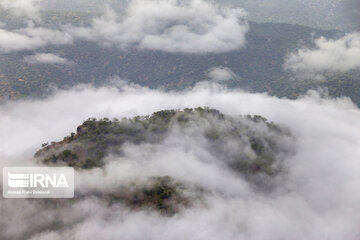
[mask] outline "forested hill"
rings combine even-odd
[[[112,166],[128,162],[132,164],[151,165],[163,160],[176,166],[184,161],[195,161],[192,157],[209,164],[213,164],[232,174],[245,180],[256,190],[268,192],[272,190],[272,185],[278,177],[286,172],[286,167],[283,163],[285,158],[294,154],[295,139],[287,129],[270,122],[260,116],[231,116],[223,114],[217,110],[199,107],[194,109],[174,110],[164,110],[156,112],[149,116],[139,116],[132,118],[115,119],[111,120],[106,118],[100,119],[90,118],[77,127],[76,131],[58,142],[44,143],[42,148],[34,155],[41,164],[52,166],[73,166],[79,173],[93,172],[97,170],[106,172]],[[208,190],[173,177],[156,174],[150,170],[145,174],[139,174],[133,182],[116,182],[121,186],[107,189],[102,188],[101,192],[93,191],[86,194],[104,200],[109,204],[123,203],[133,208],[148,208],[159,211],[163,214],[167,215],[175,213],[182,208],[191,206],[205,194]],[[85,196],[79,190],[74,201],[78,200]],[[133,167],[130,171],[136,171]]]
[[[189,138],[196,140],[198,145],[210,154],[211,158],[224,163],[240,174],[250,178],[256,175],[263,174],[271,176],[281,170],[281,162],[284,156],[291,154],[292,150],[288,145],[293,140],[288,130],[280,127],[260,116],[245,116],[233,117],[225,115],[217,110],[199,107],[194,109],[174,110],[165,110],[156,112],[149,116],[139,116],[132,118],[115,119],[111,120],[106,118],[100,119],[90,118],[76,128],[76,133],[72,133],[59,142],[44,143],[42,147],[34,156],[41,162],[50,165],[65,165],[83,169],[89,169],[97,167],[102,167],[109,161],[123,157],[127,155],[127,148],[134,146],[139,146],[139,150],[174,144],[181,148],[186,146]],[[144,154],[155,154],[150,151]]]

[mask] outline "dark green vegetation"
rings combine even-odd
[[[250,23],[250,31],[247,37],[248,42],[246,47],[237,51],[219,54],[210,54],[200,55],[167,53],[159,51],[151,51],[131,49],[121,50],[114,47],[105,48],[90,42],[76,42],[72,45],[56,46],[50,46],[34,51],[25,51],[0,55],[0,98],[18,98],[30,96],[38,97],[48,95],[53,86],[67,88],[80,83],[90,83],[96,86],[107,84],[106,79],[116,76],[138,84],[155,88],[162,87],[166,89],[177,90],[192,86],[197,82],[206,79],[206,73],[211,67],[221,66],[228,67],[240,77],[225,83],[230,87],[241,87],[248,90],[258,92],[265,92],[282,97],[294,98],[310,89],[319,86],[329,87],[329,93],[333,96],[350,96],[354,102],[359,104],[360,76],[358,72],[351,72],[330,77],[328,81],[321,83],[288,80],[293,76],[289,73],[284,71],[282,67],[286,54],[301,46],[311,46],[313,37],[323,36],[328,37],[340,37],[343,33],[335,31],[323,31],[296,25],[266,23],[262,24]],[[74,65],[58,65],[42,64],[32,65],[23,61],[24,56],[32,55],[36,52],[43,52],[56,54],[75,63]],[[88,22],[92,15],[83,13],[59,12],[45,12],[45,23],[58,22],[70,22],[76,25]]]
[[[76,133],[72,133],[59,142],[45,143],[35,156],[38,160],[47,165],[54,166],[73,166],[78,171],[88,171],[95,168],[104,169],[106,165],[113,161],[140,161],[127,155],[126,148],[136,146],[139,152],[147,148],[151,149],[143,152],[141,161],[153,161],[153,157],[161,155],[163,150],[173,146],[180,151],[191,152],[201,152],[196,161],[210,161],[219,166],[228,170],[234,174],[247,180],[257,189],[271,190],[271,179],[281,171],[283,158],[293,153],[292,148],[293,139],[288,131],[270,122],[260,116],[245,116],[231,117],[223,114],[217,110],[206,108],[195,108],[197,109],[171,110],[157,111],[150,116],[138,116],[133,118],[113,119],[89,119],[77,128]],[[166,176],[154,176],[147,179],[138,180],[128,183],[122,182],[108,190],[100,192],[94,191],[91,195],[104,200],[110,205],[121,203],[133,208],[145,208],[154,209],[165,215],[174,214],[181,208],[191,206],[195,201],[200,200],[200,194],[204,189],[181,182]],[[178,153],[174,153],[174,159],[168,156],[168,161],[176,161]]]
[[[203,189],[186,186],[173,178],[169,176],[157,176],[144,179],[131,182],[117,182],[113,188],[109,189],[94,190],[84,193],[80,192],[75,194],[74,198],[70,199],[37,199],[36,203],[44,203],[48,208],[55,209],[59,207],[70,205],[88,198],[93,200],[95,199],[104,203],[107,207],[117,209],[119,205],[127,207],[132,210],[154,210],[164,216],[171,216],[179,212],[183,209],[192,207],[197,202],[201,200],[201,193],[205,193]],[[63,223],[57,223],[61,225]]]
[[[121,187],[105,195],[104,198],[111,204],[122,202],[126,204],[132,208],[149,208],[157,210],[164,214],[173,214],[177,212],[179,207],[185,207],[190,205],[190,200],[189,196],[185,196],[184,192],[185,190],[183,185],[177,182],[172,178],[168,176],[163,177],[154,177],[148,180],[146,185],[139,186],[135,185],[130,187]]]
[[[124,156],[123,146],[130,144],[138,145],[143,144],[161,144],[166,142],[167,137],[175,135],[181,139],[185,137],[202,138],[206,140],[204,148],[212,154],[216,159],[220,159],[234,169],[242,174],[249,176],[256,174],[274,175],[279,169],[273,165],[279,155],[289,151],[281,144],[290,134],[259,116],[233,118],[225,115],[214,109],[202,108],[180,110],[165,110],[154,113],[150,116],[127,118],[120,120],[115,119],[111,121],[106,118],[98,120],[90,118],[77,128],[77,132],[65,137],[63,141],[43,144],[43,148],[34,155],[45,164],[54,165],[66,165],[84,169],[88,169],[96,167],[102,167],[108,154]]]

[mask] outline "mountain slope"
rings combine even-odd
[[[15,53],[3,54],[0,60],[0,96],[7,96],[13,98],[25,96],[41,96],[47,94],[49,87],[54,85],[64,89],[80,83],[92,83],[96,85],[103,85],[109,77],[117,76],[134,83],[155,88],[160,87],[168,89],[183,89],[207,78],[206,74],[209,69],[220,66],[227,67],[240,77],[226,83],[232,87],[241,87],[255,91],[266,91],[276,95],[285,96],[293,96],[304,91],[291,91],[292,84],[288,79],[292,76],[282,70],[285,55],[303,44],[311,45],[312,35],[332,37],[342,34],[334,31],[321,31],[310,28],[293,25],[268,23],[264,24],[250,23],[250,31],[247,37],[248,42],[245,48],[233,52],[218,54],[195,55],[189,54],[175,54],[156,51],[145,51],[130,49],[125,51],[114,48],[105,48],[89,42],[77,42],[73,45],[47,47],[36,52],[52,53],[65,58],[74,63],[70,65],[38,64],[29,64],[23,60],[25,56],[33,55],[35,51],[24,51]]]
[[[214,109],[201,108],[180,110],[166,110],[153,113],[151,116],[137,117],[130,119],[115,120],[111,121],[105,118],[100,120],[89,119],[77,128],[76,133],[72,133],[59,142],[54,142],[49,145],[45,143],[41,149],[35,155],[41,162],[51,165],[66,165],[84,169],[88,169],[96,167],[102,167],[106,162],[106,157],[113,155],[118,156],[126,155],[124,148],[133,145],[145,146],[150,145],[166,144],[169,138],[175,137],[180,139],[190,137],[200,141],[205,149],[217,159],[223,161],[233,169],[247,176],[259,174],[273,175],[280,170],[281,155],[289,154],[288,149],[281,145],[283,140],[292,139],[287,131],[259,116],[234,118],[225,115]],[[235,148],[229,148],[231,144]]]

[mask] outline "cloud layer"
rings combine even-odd
[[[244,46],[246,41],[246,35],[249,29],[243,9],[225,7],[202,0],[190,0],[186,1],[170,0],[148,1],[138,0],[131,2],[122,17],[118,16],[115,12],[109,9],[104,16],[94,19],[89,27],[59,26],[57,30],[30,25],[28,28],[15,31],[0,30],[0,50],[7,52],[34,49],[53,44],[70,44],[75,39],[96,42],[104,46],[115,46],[121,49],[132,47],[140,49],[157,50],[169,52],[194,53],[215,53],[236,50]]]
[[[43,0],[1,0],[0,3],[0,9],[8,10],[9,11],[13,14],[19,17],[26,17],[34,20],[38,20],[40,19],[39,14],[40,6],[40,2]]]
[[[126,48],[130,46],[135,46],[141,49],[158,50],[169,52],[200,53],[224,52],[238,49],[245,45],[245,36],[248,31],[248,26],[245,20],[245,12],[241,9],[234,9],[220,6],[214,3],[201,0],[178,1],[174,0],[146,1],[138,0],[131,3],[128,8],[123,19],[119,19],[114,12],[110,11],[103,17],[99,19],[95,19],[91,28],[75,29],[74,34],[84,39],[96,41],[105,45],[114,45],[122,48]]]
[[[238,77],[231,69],[224,67],[215,67],[208,70],[207,75],[209,79],[214,81],[217,82],[222,82],[234,79],[239,79],[239,75]]]
[[[356,32],[347,35],[339,39],[334,40],[332,39],[327,39],[323,37],[315,40],[315,48],[302,48],[288,55],[285,61],[284,68],[299,74],[312,75],[317,75],[332,72],[345,72],[351,70],[360,68],[360,33]]]
[[[23,60],[28,63],[33,64],[56,64],[67,65],[71,65],[72,63],[65,58],[60,57],[54,54],[46,53],[39,53],[29,56],[25,56]]]
[[[82,86],[66,91],[62,91],[44,100],[10,102],[0,106],[0,162],[2,166],[35,164],[31,157],[43,142],[61,139],[89,117],[129,117],[149,114],[157,110],[189,107],[206,106],[218,109],[235,117],[240,114],[259,114],[283,126],[288,127],[296,139],[296,153],[284,161],[285,172],[273,180],[276,186],[275,191],[268,193],[257,192],[248,185],[247,181],[227,171],[211,159],[198,140],[175,135],[163,144],[153,145],[126,146],[124,157],[109,156],[105,171],[94,170],[77,174],[77,191],[85,193],[94,189],[105,189],[113,183],[124,183],[154,175],[168,175],[181,180],[196,184],[209,191],[199,203],[171,217],[162,216],[153,211],[133,210],[119,203],[110,207],[99,198],[89,197],[72,203],[65,201],[57,202],[56,208],[41,201],[20,200],[16,201],[1,199],[0,212],[5,213],[0,222],[0,235],[2,239],[14,239],[25,235],[34,239],[61,239],[65,237],[77,239],[101,238],[110,239],[142,239],[146,238],[163,239],[246,239],[254,240],[277,239],[357,239],[359,235],[360,185],[360,152],[359,148],[360,112],[348,99],[328,99],[313,91],[297,100],[280,99],[262,94],[252,94],[236,90],[227,90],[217,85],[203,84],[191,90],[171,93],[135,86],[123,85],[121,89]],[[35,213],[39,221],[31,221]]]
[[[73,37],[69,34],[63,31],[39,27],[35,27],[31,25],[29,27],[16,30],[18,31],[9,31],[4,29],[0,29],[0,52],[11,52],[25,50],[32,50],[46,46],[51,44],[56,45],[71,44],[73,41]]]

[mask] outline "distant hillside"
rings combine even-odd
[[[38,64],[32,65],[23,61],[24,56],[32,55],[36,51],[24,51],[15,53],[3,54],[0,60],[0,96],[15,98],[30,96],[43,96],[47,94],[50,86],[57,86],[61,88],[70,87],[79,83],[92,83],[96,85],[103,85],[109,77],[117,76],[135,83],[151,87],[163,87],[167,89],[181,89],[185,87],[192,86],[197,82],[206,79],[206,73],[210,68],[220,66],[228,67],[240,77],[227,83],[231,87],[238,87],[261,92],[265,91],[276,95],[294,97],[307,89],[308,85],[300,86],[289,81],[290,75],[284,72],[282,67],[286,53],[304,45],[311,45],[312,35],[334,37],[342,34],[335,31],[323,31],[295,25],[266,23],[262,24],[250,23],[250,31],[247,37],[248,43],[244,49],[228,53],[200,55],[175,54],[156,51],[143,51],[132,49],[125,51],[114,48],[104,48],[94,43],[84,42],[77,42],[73,45],[63,46],[53,46],[37,50],[37,52],[53,53],[66,58],[74,63],[70,66]],[[62,19],[66,21],[83,21],[72,14],[48,13],[47,21]],[[359,97],[350,90],[345,93],[359,103]],[[328,86],[337,85],[337,88],[348,83],[339,83]],[[343,93],[330,89],[337,96]],[[352,89],[358,87],[356,82]]]
[[[260,22],[271,22],[296,24],[324,29],[338,29],[352,31],[359,28],[359,0],[353,0],[280,0],[214,0],[221,4],[226,4],[245,9],[248,14],[248,20]],[[54,0],[44,0],[42,3],[46,9],[57,9],[98,12],[104,9],[98,6],[110,6],[118,11],[123,10],[130,0],[79,0],[75,1],[67,0],[58,1]]]
[[[0,98],[19,98],[31,96],[36,97],[46,96],[53,87],[66,88],[82,83],[90,83],[96,85],[102,85],[107,84],[109,78],[116,76],[134,83],[153,88],[160,87],[166,89],[177,90],[192,86],[198,82],[207,79],[206,73],[210,68],[222,66],[230,69],[239,76],[225,83],[230,87],[238,87],[257,92],[265,92],[282,97],[294,98],[311,88],[328,87],[331,96],[348,96],[360,106],[360,75],[358,71],[330,76],[327,82],[317,83],[301,81],[291,81],[292,74],[283,71],[284,56],[290,52],[302,46],[311,46],[313,38],[321,36],[330,37],[339,37],[344,33],[337,31],[325,31],[297,25],[269,23],[258,23],[250,22],[250,31],[247,36],[247,45],[242,49],[228,53],[199,55],[168,53],[158,51],[138,50],[134,49],[120,50],[114,47],[110,48],[102,47],[94,43],[78,41],[72,45],[52,46],[34,51],[25,51],[0,55]],[[70,11],[45,11],[43,15],[45,25],[55,22],[78,24],[86,24],[94,15],[90,13],[82,13]],[[72,65],[31,64],[24,61],[24,57],[39,53],[52,53],[67,59],[73,63]],[[8,18],[7,14],[2,14],[0,20],[10,23],[6,26],[10,28],[21,25],[16,19]]]

